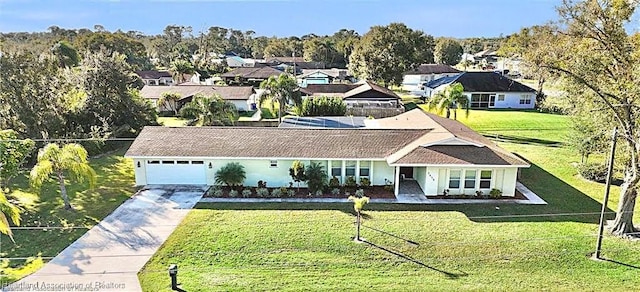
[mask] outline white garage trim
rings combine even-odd
[[[204,162],[200,160],[175,160],[163,159],[161,160],[146,160],[146,176],[147,184],[155,184],[164,185],[168,184],[185,185],[206,185],[206,175]]]

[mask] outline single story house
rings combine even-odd
[[[320,84],[343,83],[353,83],[355,79],[350,74],[347,69],[331,68],[333,69],[303,69],[301,74],[296,77],[299,86],[304,87],[310,84]]]
[[[444,77],[427,83],[426,88],[426,96],[430,97],[443,90],[449,85],[453,83],[460,83],[464,88],[463,94],[469,98],[471,108],[477,109],[496,108],[530,109],[535,107],[535,101],[536,91],[532,88],[498,73],[492,72],[464,72],[457,75],[449,77]]]
[[[398,108],[402,106],[400,97],[393,91],[369,81],[364,81],[354,84],[309,84],[305,87],[300,89],[303,98],[309,98],[325,96],[330,97],[339,97],[344,100],[348,108]]]
[[[456,75],[462,72],[461,71],[448,65],[438,64],[422,64],[415,69],[405,72],[403,75],[402,89],[413,93],[419,95],[424,91],[424,84],[437,79]]]
[[[225,83],[231,85],[249,85],[258,86],[263,81],[267,79],[271,76],[278,76],[283,73],[283,71],[269,67],[240,67],[232,70],[228,72],[221,74],[220,76]]]
[[[325,62],[306,61],[301,57],[286,57],[282,56],[280,57],[271,57],[265,58],[265,64],[269,66],[276,67],[283,70],[287,68],[287,67],[291,67],[295,65],[297,71],[305,69],[325,69]]]
[[[168,71],[147,70],[145,71],[136,71],[136,74],[141,78],[145,85],[155,86],[158,85],[173,85],[173,78],[172,74]]]
[[[140,92],[141,96],[146,99],[150,100],[153,105],[157,107],[157,103],[164,93],[176,93],[182,97],[177,102],[177,108],[179,109],[185,104],[191,101],[193,97],[198,94],[209,96],[214,94],[218,94],[224,99],[233,103],[236,107],[238,111],[247,111],[255,109],[255,90],[250,86],[220,86],[198,85],[189,85],[190,83],[186,83],[178,86],[163,87],[155,86],[144,86]],[[172,109],[165,107],[157,109],[160,111],[167,111]]]
[[[514,196],[515,192],[518,169],[529,166],[526,162],[483,137],[457,121],[446,119],[416,109],[396,117],[381,119],[370,128],[354,129],[249,128],[237,127],[145,127],[124,155],[133,160],[136,185],[167,184],[214,185],[216,171],[230,162],[237,162],[244,166],[246,174],[245,186],[257,186],[258,180],[266,181],[270,187],[286,186],[290,183],[289,168],[296,159],[307,165],[314,163],[320,164],[327,173],[327,178],[336,177],[343,183],[350,175],[358,181],[362,178],[368,178],[373,185],[390,185],[394,187],[394,194],[399,195],[403,183],[418,184],[425,195],[450,194],[475,194],[478,190],[487,193],[494,188],[502,191],[504,196]]]

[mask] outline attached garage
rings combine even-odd
[[[164,185],[170,184],[183,185],[206,185],[206,175],[205,166],[203,161],[179,160],[146,160],[146,183],[151,185],[155,184]]]

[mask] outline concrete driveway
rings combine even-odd
[[[142,291],[136,274],[158,249],[184,218],[190,210],[201,198],[206,189],[200,186],[190,187],[151,187],[141,191],[125,202],[106,218],[69,246],[37,272],[5,288],[6,291]],[[167,285],[169,285],[169,279],[167,274]]]

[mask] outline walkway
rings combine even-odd
[[[205,190],[201,187],[183,187],[176,188],[168,187],[144,189],[125,202],[102,221],[69,246],[37,272],[5,288],[7,291],[142,291],[136,274],[158,249],[180,223],[190,210],[201,198]],[[43,285],[53,285],[48,288],[43,289]]]

